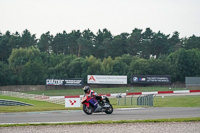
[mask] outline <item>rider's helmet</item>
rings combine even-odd
[[[89,93],[90,91],[90,87],[89,86],[85,86],[83,89],[85,93]]]

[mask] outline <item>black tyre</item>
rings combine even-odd
[[[106,109],[105,113],[108,114],[112,114],[113,110],[113,108],[111,104],[110,105],[109,103],[110,107]]]
[[[91,115],[92,113],[93,108],[91,106],[87,107],[84,103],[83,106],[83,110],[87,115]]]

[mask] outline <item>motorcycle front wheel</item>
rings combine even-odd
[[[112,114],[113,110],[113,108],[111,104],[108,104],[111,106],[107,108],[105,112],[107,114]]]
[[[83,110],[87,115],[91,115],[92,113],[93,108],[90,106],[88,108],[86,104],[83,104]]]

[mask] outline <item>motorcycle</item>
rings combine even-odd
[[[112,114],[113,110],[112,104],[111,106],[109,99],[105,96],[102,96],[102,100],[98,99],[94,97],[86,96],[84,96],[81,101],[81,102],[83,106],[83,110],[87,115],[91,115],[92,113],[105,112],[107,114]]]

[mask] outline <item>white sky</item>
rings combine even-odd
[[[170,34],[172,35],[174,31],[178,31],[180,33],[180,37],[188,37],[193,35],[200,36],[200,0],[0,0],[0,32],[4,34],[8,30],[12,33],[18,32],[21,33],[27,28],[32,34],[36,34],[38,39],[42,33],[46,33],[48,30],[53,36],[60,32],[64,30],[68,33],[74,30],[78,30],[82,31],[89,28],[95,35],[99,29],[107,28],[113,35],[118,35],[124,32],[131,33],[134,28],[143,29],[143,32],[148,26],[155,32],[160,31],[165,34]]]

